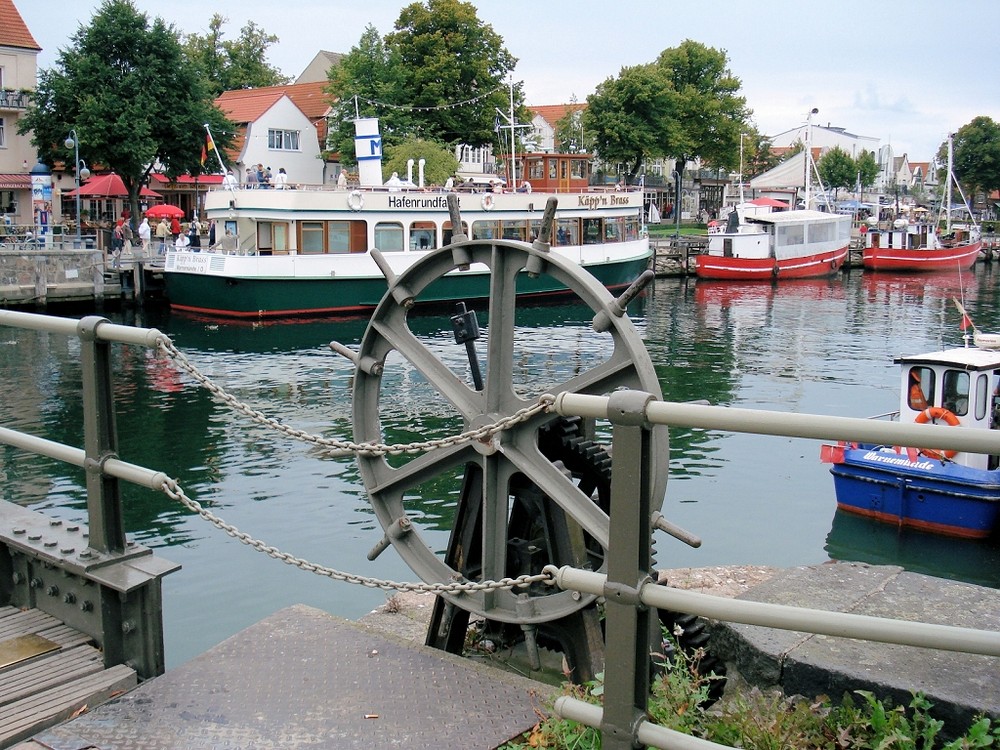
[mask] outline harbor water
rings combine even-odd
[[[870,275],[856,271],[826,280],[747,285],[660,277],[629,311],[653,361],[665,399],[858,418],[893,411],[898,404],[896,356],[961,345],[959,297],[981,330],[1000,331],[999,268],[981,264],[972,273],[925,276]],[[383,537],[352,458],[325,458],[313,447],[263,427],[218,401],[173,362],[146,350],[116,346],[114,358],[120,457],[167,473],[193,498],[241,530],[302,559],[348,572],[397,581],[417,580],[392,549],[370,562],[365,555]],[[919,572],[1000,588],[999,544],[943,539],[837,513],[829,467],[820,462],[817,441],[672,428],[665,516],[704,539],[699,550],[658,535],[655,558],[662,568],[740,564],[795,566],[840,559],[900,565]],[[275,561],[228,536],[161,493],[125,486],[124,515],[129,537],[184,567],[164,580],[166,664],[174,667],[284,606],[302,602],[353,619],[385,602],[386,592],[329,580]],[[246,404],[294,428],[329,438],[351,439],[353,365],[327,346],[333,340],[356,347],[365,328],[366,320],[277,321],[254,326],[148,310],[104,313],[114,321],[164,330],[194,365]],[[50,334],[0,327],[0,424],[50,439],[82,447],[82,413],[77,340]],[[590,310],[573,304],[534,307],[518,318],[515,385],[530,390],[534,382],[561,382],[590,366],[609,343],[590,329]],[[0,490],[3,498],[64,519],[85,520],[86,501],[83,471],[0,445]],[[462,427],[444,415],[430,385],[404,372],[384,387],[380,414],[390,443],[453,434]],[[429,491],[408,508],[430,546],[444,550],[454,518],[454,493]],[[412,327],[423,345],[461,367],[466,348],[456,345],[448,314],[422,316]]]

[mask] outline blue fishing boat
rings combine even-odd
[[[1000,534],[1000,456],[948,450],[853,443],[822,446],[821,459],[832,464],[838,509],[902,526],[955,537],[981,539]],[[972,346],[937,351],[895,359],[900,366],[900,410],[886,416],[903,422],[951,425],[983,430],[1000,429],[1000,395],[995,381],[1000,374],[1000,336],[975,332]]]

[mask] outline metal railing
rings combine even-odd
[[[42,610],[92,637],[104,651],[105,667],[126,663],[143,679],[162,674],[165,668],[162,621],[161,578],[180,567],[153,555],[152,551],[125,539],[119,480],[159,490],[166,478],[163,474],[118,460],[111,350],[112,342],[155,348],[164,335],[160,331],[112,324],[105,318],[93,316],[77,320],[0,309],[0,325],[79,337],[84,425],[84,448],[77,448],[0,427],[0,442],[82,467],[86,473],[88,529],[48,519],[43,515],[6,501],[0,502],[0,543],[9,557],[11,582],[7,604]]]
[[[555,398],[554,410],[562,415],[608,420],[613,425],[611,502],[609,537],[615,540],[607,555],[607,575],[568,567],[551,570],[558,587],[604,597],[606,604],[606,659],[603,708],[569,696],[560,697],[555,703],[556,714],[601,730],[604,750],[624,750],[648,745],[669,750],[696,750],[726,747],[653,724],[645,718],[650,690],[648,662],[655,608],[678,611],[731,622],[842,637],[1000,657],[1000,632],[980,630],[724,598],[657,585],[651,578],[651,526],[648,467],[649,437],[652,424],[779,436],[880,443],[893,445],[924,444],[930,438],[942,448],[1000,455],[1000,432],[805,414],[769,412],[698,404],[657,401],[650,394],[622,390],[608,397],[563,393]]]
[[[666,749],[696,749],[725,747],[652,724],[645,718],[650,690],[649,645],[659,625],[655,609],[674,610],[728,622],[1000,657],[1000,632],[875,617],[724,598],[661,586],[652,581],[651,537],[659,514],[651,512],[650,427],[664,425],[778,436],[905,445],[933,443],[940,448],[1000,455],[1000,431],[743,409],[661,401],[638,391],[618,391],[608,397],[563,393],[554,398],[552,409],[562,415],[604,420],[612,423],[612,478],[608,536],[616,541],[607,552],[607,574],[567,567],[546,569],[558,587],[603,597],[606,603],[606,664],[603,708],[564,695],[554,704],[557,714],[600,729],[605,750],[623,750],[643,744]],[[85,468],[90,526],[89,546],[77,554],[69,541],[53,540],[49,522],[22,518],[32,512],[0,502],[0,542],[11,550],[17,567],[13,596],[29,600],[41,586],[16,585],[31,580],[34,561],[98,582],[108,599],[79,626],[70,611],[68,624],[95,635],[104,646],[108,663],[131,663],[144,676],[162,673],[162,622],[148,620],[150,612],[159,613],[160,578],[176,568],[125,540],[118,487],[120,479],[158,490],[164,484],[165,475],[118,460],[109,352],[111,342],[155,348],[167,337],[157,330],[116,325],[99,316],[75,320],[0,310],[0,324],[80,337],[83,380],[85,443],[83,450],[1,428],[0,441]],[[130,639],[135,620],[143,617],[144,637]],[[127,575],[114,572],[122,566],[132,566]],[[76,531],[69,527],[61,534],[69,539]],[[54,614],[66,616],[68,610],[56,606]]]

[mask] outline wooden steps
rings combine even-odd
[[[94,707],[107,700],[136,686],[137,680],[135,671],[121,664],[105,670],[101,653],[93,644],[89,637],[63,624],[55,618],[37,610],[21,610],[14,607],[0,607],[0,652],[17,651],[14,647],[24,644],[24,656],[0,667],[0,748],[9,748],[15,743]]]

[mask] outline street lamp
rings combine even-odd
[[[82,247],[81,228],[81,202],[80,193],[81,181],[89,178],[91,171],[87,168],[86,163],[79,158],[79,143],[77,134],[75,129],[71,129],[70,133],[64,143],[65,147],[74,149],[75,198],[76,216],[76,248]]]

